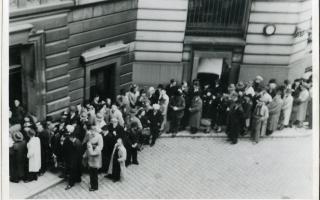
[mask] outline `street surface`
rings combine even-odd
[[[71,189],[65,192],[66,182],[61,183],[48,189],[33,197],[42,199],[53,198],[169,198],[275,198],[312,198],[312,136],[292,138],[271,138],[263,139],[259,144],[254,144],[247,139],[240,139],[237,145],[231,145],[222,138],[160,138],[154,147],[146,147],[139,155],[140,166],[132,165],[127,168],[125,180],[121,182],[115,183],[99,175],[99,190],[95,192],[89,192],[89,175],[84,175],[81,184],[76,185]]]

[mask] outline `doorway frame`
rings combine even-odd
[[[113,91],[114,94],[117,95],[119,90],[119,84],[120,70],[119,70],[121,63],[121,57],[106,57],[101,59],[100,59],[89,62],[84,63],[85,69],[85,78],[84,95],[84,99],[85,101],[89,101],[90,99],[90,85],[91,75],[91,71],[108,67],[114,67],[115,73],[114,81],[115,80]]]
[[[226,51],[218,51],[214,52],[210,51],[204,51],[194,50],[193,53],[193,62],[192,67],[191,80],[193,80],[197,78],[199,63],[201,58],[220,58],[224,60],[227,64],[229,69],[231,69],[232,65],[232,52]],[[230,77],[230,74],[229,75]]]
[[[45,62],[45,52],[44,45],[45,41],[44,30],[37,30],[33,29],[33,25],[29,24],[19,25],[10,28],[10,46],[14,46],[19,45],[21,49],[21,74],[23,103],[26,107],[27,111],[31,114],[37,117],[40,122],[46,118],[46,91]]]

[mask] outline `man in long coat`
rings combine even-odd
[[[182,93],[181,89],[178,89],[175,93],[175,95],[171,98],[169,103],[171,119],[170,128],[170,132],[172,132],[172,136],[175,137],[179,129],[182,117],[184,116],[185,103],[185,99],[182,97]]]
[[[41,148],[41,166],[40,173],[42,174],[46,172],[49,166],[50,156],[50,151],[51,153],[50,146],[50,134],[48,130],[44,129],[45,123],[37,122],[36,124],[37,130],[37,134],[40,140]]]
[[[10,164],[12,164],[12,170],[10,174],[10,181],[16,183],[25,178],[26,172],[25,174],[25,169],[27,158],[27,147],[22,134],[20,131],[16,131],[11,134],[14,142],[12,147],[11,148],[12,152],[12,156],[8,159],[10,159]]]
[[[270,135],[274,132],[273,131],[277,130],[279,118],[280,118],[281,109],[283,104],[283,100],[281,98],[281,92],[278,88],[275,93],[275,95],[271,103],[268,104],[269,115],[267,129],[266,135]]]
[[[75,137],[75,133],[74,132],[70,134],[70,138],[71,146],[69,150],[70,150],[69,154],[73,156],[70,157],[70,175],[68,179],[68,184],[66,188],[65,189],[67,190],[74,186],[74,185],[76,182],[80,183],[81,181],[81,177],[82,171],[81,173],[82,167],[82,144],[79,139]]]
[[[203,104],[201,99],[199,95],[199,92],[195,92],[197,93],[194,93],[194,96],[191,102],[191,104],[189,110],[190,111],[189,124],[191,128],[191,133],[194,134],[197,132],[200,127],[200,123],[202,114],[202,108]]]
[[[227,123],[227,127],[226,132],[228,136],[228,140],[232,141],[231,142],[231,144],[237,144],[239,135],[243,129],[243,125],[244,113],[241,102],[239,100],[238,94],[235,92],[230,95],[231,101],[232,101],[230,106],[229,115]]]

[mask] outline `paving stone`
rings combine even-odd
[[[142,198],[264,198],[312,198],[312,136],[293,138],[277,138],[261,140],[259,144],[254,144],[247,138],[241,138],[238,144],[234,145],[229,144],[224,138],[160,138],[154,147],[146,147],[139,155],[140,166],[131,165],[127,168],[125,180],[115,183],[103,177],[104,174],[99,175],[99,190],[95,192],[89,192],[89,175],[84,175],[81,183],[65,192],[66,182],[61,183],[33,197],[42,199],[73,198],[110,198],[114,199],[123,198],[131,199]]]

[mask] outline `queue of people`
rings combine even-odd
[[[194,80],[190,86],[186,81],[179,85],[173,78],[166,87],[160,85],[156,88],[141,89],[135,84],[131,85],[128,91],[122,89],[113,102],[110,98],[101,99],[97,94],[91,102],[86,102],[82,105],[72,106],[62,113],[59,119],[55,121],[49,115],[44,122],[40,122],[26,111],[19,101],[15,100],[14,105],[10,112],[10,182],[16,182],[23,181],[27,182],[34,181],[48,170],[56,170],[61,172],[60,177],[66,179],[67,183],[66,190],[70,189],[77,183],[81,182],[82,173],[87,172],[90,176],[90,191],[98,190],[98,174],[102,173],[107,178],[116,182],[124,179],[126,168],[132,165],[139,165],[138,155],[145,145],[154,146],[160,134],[170,134],[173,138],[180,130],[189,129],[192,135],[202,130],[206,133],[211,131],[218,132],[225,131],[231,144],[237,144],[239,136],[250,135],[254,143],[258,143],[261,136],[271,135],[274,131],[294,126],[301,127],[307,116],[310,129],[312,125],[311,105],[312,99],[312,76],[308,79],[296,79],[292,84],[287,80],[280,84],[274,78],[265,85],[261,76],[257,76],[253,81],[244,82],[240,81],[236,84],[230,84],[225,92],[218,81],[214,84],[201,87],[199,80]]]

